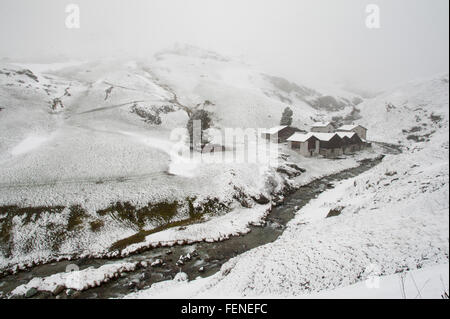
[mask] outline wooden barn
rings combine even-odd
[[[330,133],[334,132],[335,129],[333,125],[329,122],[315,122],[311,127],[311,132],[324,133]]]
[[[338,128],[337,131],[338,132],[355,132],[362,140],[366,140],[367,133],[367,129],[364,127],[360,125],[356,125],[352,124],[350,125],[344,125]]]
[[[287,139],[297,132],[303,132],[303,131],[297,128],[289,126],[277,126],[272,128],[271,128],[262,132],[261,137],[276,143],[283,143],[287,141]]]
[[[343,154],[343,142],[341,137],[336,133],[316,133],[312,134],[319,140],[319,153],[326,157],[335,157],[339,156]]]
[[[346,154],[351,154],[362,149],[363,147],[363,142],[359,136],[354,132],[337,132],[336,134],[340,137],[342,138],[342,143],[343,153]]]
[[[320,147],[320,143],[318,139],[314,135],[314,133],[296,133],[287,139],[290,148],[298,151],[302,155],[307,157],[314,156],[319,154]]]

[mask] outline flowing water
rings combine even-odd
[[[66,271],[67,265],[76,264],[82,270],[91,267],[99,267],[106,264],[121,262],[128,262],[151,261],[157,258],[162,259],[165,264],[159,267],[152,267],[140,268],[135,271],[123,274],[118,278],[105,283],[98,287],[88,289],[76,294],[76,298],[118,298],[137,290],[146,288],[157,282],[172,279],[180,271],[185,272],[191,280],[199,276],[204,277],[215,274],[225,262],[234,257],[256,247],[275,241],[282,233],[287,223],[293,218],[295,213],[311,200],[326,190],[334,187],[334,183],[357,176],[375,166],[382,161],[382,157],[361,161],[358,167],[348,169],[332,175],[327,176],[301,187],[291,194],[287,196],[282,204],[273,208],[267,217],[264,226],[250,226],[251,230],[248,234],[237,237],[232,237],[226,241],[209,243],[203,242],[190,245],[156,248],[118,260],[104,259],[82,259],[74,261],[64,261],[38,266],[26,271],[0,278],[0,291],[5,295],[21,284],[25,284],[34,277],[43,277]],[[181,255],[185,256],[189,252],[193,257],[181,266],[176,264]],[[33,298],[55,298],[50,292],[39,292]],[[386,153],[396,154],[399,150],[383,145]],[[64,293],[60,293],[59,298],[70,298]]]

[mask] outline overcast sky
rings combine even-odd
[[[288,77],[299,82],[347,83],[356,87],[380,89],[408,80],[448,72],[449,48],[449,0],[443,0],[197,0],[0,0],[0,56],[15,59],[34,59],[51,58],[63,55],[69,58],[78,58],[127,55],[131,57],[149,55],[176,42],[191,44],[228,55],[243,56],[248,62],[260,66],[264,71]],[[65,25],[65,7],[72,2],[80,6],[80,29],[67,29]],[[380,7],[380,29],[368,29],[365,24],[366,16],[366,4],[375,3]]]

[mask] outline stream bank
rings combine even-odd
[[[161,259],[162,265],[143,267],[137,267],[135,271],[120,274],[116,279],[103,283],[97,287],[84,290],[68,296],[66,292],[62,292],[56,297],[61,298],[118,298],[137,290],[147,288],[156,282],[173,279],[177,273],[181,271],[186,273],[191,280],[199,276],[205,277],[215,274],[225,262],[234,257],[256,247],[275,241],[283,232],[286,225],[303,206],[323,192],[334,187],[334,183],[356,176],[372,168],[382,161],[383,155],[374,159],[361,161],[359,166],[352,168],[321,178],[301,187],[286,197],[283,203],[273,208],[266,218],[264,224],[260,226],[250,226],[251,230],[247,235],[232,237],[228,240],[217,242],[202,242],[189,245],[156,248],[149,250],[120,259],[120,262],[142,263]],[[116,262],[118,260],[100,259],[83,259],[72,261],[62,261],[34,267],[27,271],[4,277],[0,282],[0,290],[5,296],[18,286],[27,283],[34,277],[45,277],[66,271],[67,267],[75,264],[81,271],[90,267],[96,268]],[[32,298],[55,298],[52,293],[39,291]]]

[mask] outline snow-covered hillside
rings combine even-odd
[[[282,110],[287,106],[291,106],[294,112],[294,124],[305,129],[316,120],[329,119],[334,115],[346,115],[352,111],[354,107],[362,101],[359,96],[340,90],[334,90],[335,95],[330,95],[328,90],[323,92],[297,84],[276,76],[268,75],[244,63],[190,46],[176,46],[173,48],[162,51],[156,55],[157,61],[154,66],[153,72],[161,83],[168,85],[177,93],[182,104],[194,108],[203,108],[212,112],[218,125],[224,127],[257,127],[264,128],[271,127],[279,121]]]
[[[373,137],[391,143],[393,138],[407,144],[400,155],[389,155],[376,167],[356,177],[341,182],[332,190],[326,191],[303,207],[289,223],[283,234],[274,242],[249,251],[232,259],[224,265],[219,273],[207,278],[195,279],[189,282],[164,282],[129,296],[133,298],[157,297],[173,295],[180,297],[262,297],[298,297],[315,292],[321,292],[317,296],[341,297],[361,290],[364,281],[377,276],[390,276],[381,280],[379,294],[372,292],[372,296],[402,298],[402,292],[419,297],[428,289],[427,284],[431,279],[433,288],[429,296],[438,297],[448,291],[448,279],[440,286],[439,276],[442,272],[434,274],[433,268],[437,263],[439,268],[448,267],[449,249],[449,186],[448,75],[406,85],[382,96],[366,102],[361,106],[363,119]],[[393,291],[389,290],[397,273],[412,271],[411,276],[421,278],[418,286]],[[408,138],[408,131],[416,125],[420,126],[419,134],[427,133],[423,140]],[[386,108],[385,102],[391,103],[397,106]],[[334,292],[325,292],[331,289],[339,289]],[[358,285],[348,288],[342,288],[354,284]],[[364,289],[363,294],[370,294]],[[423,268],[424,272],[415,270]]]
[[[235,234],[249,231],[248,225],[262,220],[273,199],[280,199],[284,190],[357,165],[359,160],[376,157],[381,151],[380,146],[342,159],[304,158],[282,145],[269,155],[269,160],[257,162],[214,161],[214,154],[204,154],[203,161],[183,155],[186,122],[193,111],[201,109],[211,112],[213,127],[265,128],[278,125],[283,109],[289,105],[294,112],[294,125],[305,128],[317,120],[335,120],[340,123],[355,122],[368,128],[368,139],[398,145],[404,149],[402,154],[388,156],[376,167],[325,192],[301,209],[276,241],[249,251],[227,262],[220,273],[208,278],[188,283],[196,289],[183,290],[191,296],[292,296],[346,286],[365,280],[367,266],[376,265],[384,276],[448,261],[448,76],[413,82],[368,100],[341,90],[323,90],[306,87],[276,76],[265,74],[237,60],[189,46],[176,47],[159,52],[154,59],[135,61],[110,60],[51,65],[0,64],[0,270],[21,269],[59,258],[125,255],[146,247],[168,243],[223,239]],[[154,296],[153,289],[141,292],[140,296]],[[234,154],[227,149],[223,155],[230,160]]]
[[[129,61],[115,59],[61,64],[21,64],[9,62],[0,64],[0,219],[2,223],[0,247],[0,268],[62,257],[110,253],[111,245],[118,242],[122,243],[135,234],[172,224],[194,222],[198,213],[223,214],[237,208],[251,209],[261,194],[267,198],[283,189],[286,178],[267,162],[249,163],[226,162],[217,164],[208,153],[204,157],[212,160],[201,162],[179,153],[185,146],[182,139],[189,115],[198,108],[211,112],[214,127],[264,128],[278,125],[283,109],[290,104],[294,112],[294,121],[301,127],[305,127],[316,119],[326,119],[351,112],[359,101],[358,97],[346,92],[333,96],[265,74],[241,62],[190,46],[178,46],[158,53],[153,59]],[[327,173],[357,165],[356,158],[348,158],[332,166],[323,163],[324,170],[317,170],[311,162],[305,163],[309,180]],[[251,219],[247,215],[242,223],[241,228]],[[294,153],[288,161],[297,161]],[[226,152],[224,156],[233,157],[232,152]]]
[[[440,134],[448,132],[448,92],[449,76],[447,74],[434,77],[430,79],[418,80],[410,82],[386,92],[372,99],[368,99],[358,106],[361,111],[362,118],[359,122],[368,128],[368,139],[372,140],[395,143],[408,144],[415,144],[416,141],[425,142],[430,140],[430,136],[436,132]]]

